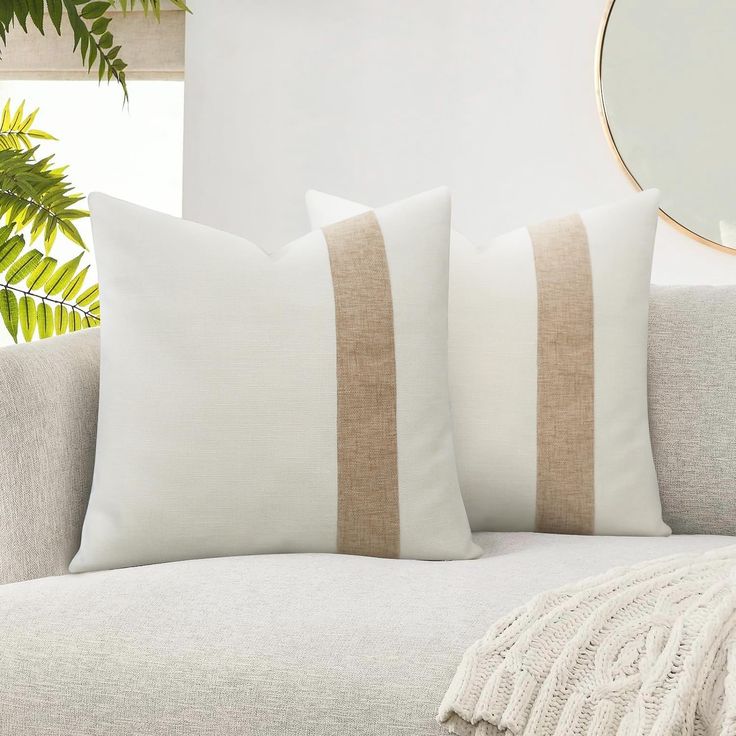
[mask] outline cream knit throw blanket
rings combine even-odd
[[[736,736],[736,545],[697,555],[680,555],[623,568],[539,596],[495,624],[484,637],[467,650],[441,706],[438,720],[459,736],[553,736],[711,736]]]

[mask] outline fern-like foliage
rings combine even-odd
[[[29,228],[31,244],[41,236],[46,252],[50,250],[59,231],[69,239],[86,250],[84,241],[75,224],[75,220],[87,217],[89,213],[76,205],[84,196],[75,192],[65,173],[65,168],[55,167],[52,155],[36,161],[37,147],[26,150],[9,149],[0,151],[0,214],[7,223],[14,223],[18,230]]]
[[[122,46],[115,44],[113,36],[108,29],[111,19],[109,12],[115,4],[110,0],[61,0],[73,33],[75,51],[79,50],[82,61],[90,72],[97,63],[99,82],[106,78],[108,82],[113,79],[121,85],[126,103],[128,96],[125,74],[126,63],[118,56]]]
[[[15,111],[11,110],[10,100],[8,100],[0,116],[0,150],[12,149],[16,150],[29,149],[34,145],[32,140],[57,140],[47,132],[32,127],[39,109],[37,109],[26,115],[24,110],[25,100],[21,103]]]
[[[37,114],[37,110],[26,116],[23,101],[13,113],[8,99],[0,117],[0,212],[8,223],[14,222],[19,230],[29,227],[31,244],[42,234],[47,255],[59,231],[83,248],[87,248],[74,222],[88,215],[88,211],[77,208],[76,203],[84,196],[75,192],[66,178],[64,167],[56,167],[51,156],[39,160],[35,159],[36,149],[32,139],[55,140],[48,132],[31,128]]]
[[[96,66],[98,80],[114,81],[121,85],[126,103],[128,98],[125,70],[127,65],[120,55],[121,46],[116,44],[109,27],[112,18],[111,11],[119,8],[125,13],[140,5],[147,16],[150,12],[160,21],[161,0],[0,0],[0,41],[4,45],[10,30],[16,22],[27,34],[34,26],[43,35],[48,29],[47,18],[58,35],[62,35],[62,20],[66,18],[72,31],[73,41],[73,51],[79,53],[83,65],[91,72]],[[189,11],[184,0],[169,0],[179,9]]]
[[[73,37],[73,50],[79,54],[83,63],[90,72],[94,65],[98,64],[98,79],[114,80],[121,85],[126,102],[128,97],[125,73],[126,64],[118,55],[121,47],[115,44],[112,34],[107,29],[111,19],[109,12],[115,4],[110,0],[44,0],[0,0],[0,41],[5,44],[10,29],[16,22],[26,34],[34,26],[43,35],[47,30],[45,22],[47,16],[58,35],[62,35],[62,19],[66,17],[71,28]]]
[[[26,341],[94,326],[100,323],[99,287],[96,283],[85,287],[85,282],[90,266],[81,264],[83,253],[61,264],[50,253],[58,232],[86,250],[84,242],[74,222],[88,216],[88,212],[76,207],[83,195],[74,192],[63,167],[56,167],[51,156],[36,160],[37,147],[32,139],[56,140],[49,133],[32,128],[36,111],[26,116],[23,103],[13,112],[8,100],[0,117],[0,220],[6,223],[0,227],[0,317],[5,328],[16,343],[20,333]],[[32,247],[35,240],[41,238],[45,251]]]
[[[82,254],[59,265],[56,259],[26,245],[24,236],[17,234],[14,222],[0,228],[0,316],[7,331],[16,343],[20,333],[26,341],[31,341],[37,334],[41,339],[99,325],[100,321],[99,287],[96,283],[84,288],[89,265],[81,266]]]
[[[117,0],[116,4],[125,14],[130,10],[134,10],[137,5],[141,6],[146,16],[149,12],[153,12],[155,18],[160,19],[161,0]],[[170,0],[170,3],[180,10],[190,12],[191,11],[183,0]]]

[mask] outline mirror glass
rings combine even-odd
[[[616,152],[635,183],[642,188],[656,187],[662,191],[661,209],[670,220],[704,243],[736,252],[736,0],[612,0],[604,25],[599,46],[598,65],[599,98],[605,127]]]

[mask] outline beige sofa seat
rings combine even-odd
[[[488,533],[475,536],[487,552],[481,560],[440,563],[311,554],[210,559],[44,579],[0,586],[0,735],[5,736],[341,736],[347,734],[425,736],[444,733],[433,717],[464,650],[496,619],[540,591],[639,560],[733,543],[733,538],[713,536],[675,536],[668,538],[581,537],[514,533]]]

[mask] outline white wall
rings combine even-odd
[[[523,224],[626,196],[632,189],[605,141],[596,109],[593,68],[596,38],[606,0],[309,0],[193,0],[195,14],[188,19],[185,112],[184,216],[246,235],[271,248],[302,233],[307,227],[303,206],[303,190],[312,187],[377,205],[441,183],[453,189],[456,228],[479,241]],[[652,280],[659,283],[736,283],[736,258],[692,241],[661,222]]]

